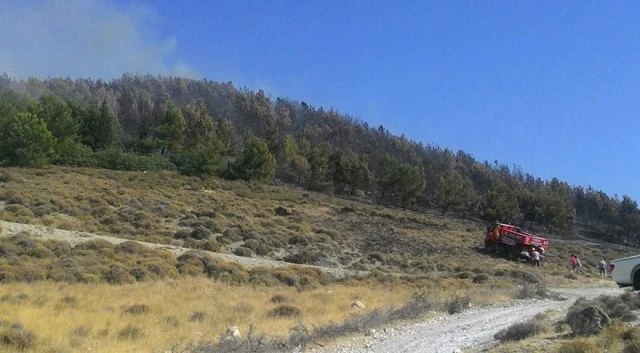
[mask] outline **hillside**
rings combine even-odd
[[[469,299],[477,307],[523,295],[543,296],[546,286],[612,285],[609,280],[599,278],[595,264],[602,257],[610,259],[632,253],[625,247],[552,237],[548,258],[540,269],[490,256],[481,252],[485,223],[375,205],[358,198],[337,197],[295,188],[221,179],[186,177],[174,172],[130,172],[62,167],[41,169],[0,168],[0,219],[27,225],[4,224],[0,246],[0,277],[5,284],[0,288],[0,334],[11,337],[21,333],[26,347],[37,352],[62,351],[139,351],[140,346],[156,352],[199,342],[216,342],[229,326],[239,325],[243,338],[252,324],[255,332],[295,339],[292,329],[302,322],[324,343],[362,329],[448,310]],[[576,276],[568,268],[568,253],[580,254],[586,271]],[[6,340],[5,348],[20,351],[20,340]],[[338,323],[360,318],[357,324],[347,321],[327,334],[331,322]],[[364,309],[350,307],[356,299],[366,304]],[[26,340],[25,329],[36,339]],[[199,352],[192,344],[190,352]]]
[[[265,92],[236,88],[230,83],[172,77],[126,75],[111,81],[84,79],[73,80],[58,78],[17,81],[3,74],[0,79],[0,166],[36,166],[59,165],[135,171],[169,170],[190,176],[205,177],[216,176],[224,179],[294,184],[309,191],[345,196],[359,195],[376,204],[419,210],[429,209],[442,215],[489,220],[501,220],[562,236],[578,225],[593,238],[634,246],[639,244],[640,212],[636,201],[627,196],[609,195],[590,186],[575,186],[558,179],[544,180],[525,172],[518,166],[476,160],[469,151],[455,151],[393,135],[383,126],[373,127],[358,117],[284,97],[273,99]]]

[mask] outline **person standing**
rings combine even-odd
[[[599,267],[600,273],[602,276],[607,276],[607,270],[606,268],[607,264],[605,260],[603,259],[601,259],[599,263]]]
[[[572,270],[575,272],[577,272],[577,258],[575,254],[572,254],[571,256]]]
[[[533,261],[532,264],[534,267],[540,267],[540,254],[537,249],[534,249],[532,252],[532,257]]]
[[[581,261],[578,256],[575,257],[576,261],[576,267],[575,271],[576,273],[581,271],[582,266]]]

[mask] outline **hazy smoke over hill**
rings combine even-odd
[[[56,76],[106,78],[118,77],[124,72],[188,76],[195,76],[195,72],[180,61],[168,62],[168,58],[175,50],[177,42],[175,37],[161,36],[158,30],[162,21],[151,8],[140,4],[121,6],[104,1],[72,0],[28,1],[21,2],[0,0],[0,72],[7,72],[10,76],[21,78],[31,76],[43,78]]]

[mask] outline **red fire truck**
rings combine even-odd
[[[497,252],[506,258],[512,260],[516,260],[522,256],[527,258],[530,250],[535,249],[544,257],[548,247],[549,241],[542,237],[530,233],[523,230],[518,227],[513,225],[495,222],[488,227],[485,239],[485,252]]]

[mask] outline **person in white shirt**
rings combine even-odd
[[[540,265],[540,254],[537,249],[534,248],[531,254],[532,254],[532,260],[533,258],[532,265],[535,267],[539,267]]]

